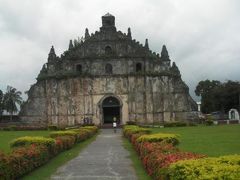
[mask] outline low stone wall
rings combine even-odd
[[[240,124],[240,120],[217,120],[219,121],[214,121],[214,124],[217,125],[231,124]]]

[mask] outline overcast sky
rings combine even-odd
[[[101,16],[109,12],[115,16],[117,29],[127,33],[127,28],[131,27],[133,38],[143,43],[147,37],[149,41],[149,48],[160,54],[162,45],[166,44],[171,60],[176,62],[181,72],[183,79],[190,88],[191,95],[194,95],[193,91],[200,80],[211,79],[219,80],[223,81],[228,80],[240,80],[240,0],[120,0],[41,0],[0,0],[0,87],[4,92],[8,84],[23,92],[29,89],[30,85],[36,83],[36,78],[42,66],[46,61],[51,45],[54,45],[57,55],[61,54],[68,48],[69,40],[75,38],[83,36],[86,26],[91,33],[97,31],[101,25]]]

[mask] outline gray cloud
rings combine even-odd
[[[132,30],[132,37],[143,43],[146,37],[149,39],[149,44],[151,49],[159,53],[163,44],[166,44],[172,60],[176,62],[181,71],[183,79],[189,86],[192,96],[195,87],[200,80],[209,79],[226,80],[230,79],[235,80],[240,80],[240,38],[239,34],[240,26],[240,2],[236,0],[163,0],[159,1],[155,0],[150,1],[144,0],[123,0],[119,1],[107,0],[75,0],[71,1],[63,0],[34,1],[28,0],[21,1],[7,0],[0,0],[0,89],[5,89],[7,85],[11,85],[22,91],[28,90],[30,85],[34,83],[38,73],[46,59],[51,45],[55,46],[56,52],[60,55],[68,46],[69,39],[75,38],[83,36],[85,27],[88,27],[91,33],[97,31],[101,25],[101,16],[108,12],[112,13],[116,18],[116,25],[119,30],[126,32],[129,26]]]

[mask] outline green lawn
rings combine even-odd
[[[240,125],[223,125],[221,126],[207,126],[185,127],[163,128],[152,128],[152,132],[155,133],[159,132],[168,133],[175,133],[180,135],[180,143],[179,148],[182,150],[188,151],[205,154],[209,156],[216,156],[232,154],[240,154]]]
[[[6,153],[9,153],[11,149],[10,150],[9,142],[10,142],[14,139],[18,137],[27,136],[48,136],[51,131],[0,131],[0,150]]]

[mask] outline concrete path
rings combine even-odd
[[[122,146],[122,132],[118,129],[116,135],[112,129],[103,129],[99,135],[98,135],[96,140],[85,148],[77,157],[58,169],[56,173],[52,175],[51,179],[62,179],[66,180],[69,179],[73,180],[77,179],[84,180],[118,180],[122,179],[127,180],[136,180],[137,178],[134,170],[131,164],[131,160],[128,158],[129,154],[127,150]]]

